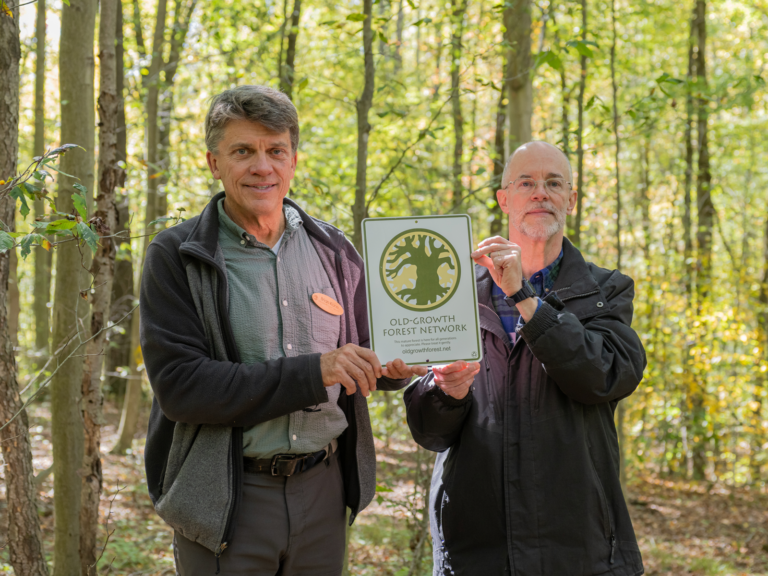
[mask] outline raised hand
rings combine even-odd
[[[519,291],[522,287],[522,271],[521,248],[516,244],[500,236],[496,236],[482,241],[478,244],[478,248],[471,255],[476,263],[487,268],[490,272],[495,283],[509,296]]]

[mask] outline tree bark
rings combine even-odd
[[[505,128],[506,122],[505,85],[503,82],[500,88],[496,116],[494,142],[494,152],[493,183],[491,187],[491,200],[492,206],[491,210],[493,218],[490,224],[490,235],[493,236],[499,235],[504,233],[503,213],[499,207],[496,195],[497,190],[501,188],[501,181],[506,162],[505,149]]]
[[[50,298],[52,253],[38,246],[35,250],[34,271],[34,302],[33,309],[35,321],[35,352],[41,356],[38,365],[43,365],[48,354],[50,338],[50,309],[48,305]],[[36,40],[35,89],[35,110],[33,156],[42,156],[45,151],[45,64],[46,42],[46,0],[37,0]],[[34,212],[35,218],[45,218],[45,202],[41,199],[35,199],[34,204]]]
[[[48,574],[42,547],[42,538],[35,499],[34,477],[28,419],[19,395],[14,351],[5,306],[0,306],[0,427],[0,443],[3,452],[8,524],[7,540],[10,562],[17,576],[42,576]],[[19,63],[21,53],[19,35],[19,13],[17,4],[9,3],[11,17],[0,12],[0,135],[0,181],[14,177],[17,171],[19,107]],[[0,218],[6,231],[14,231],[15,200],[7,196],[0,201]],[[0,302],[6,302],[8,289],[10,252],[6,250],[0,257]],[[6,425],[18,411],[22,412],[11,423]]]
[[[167,12],[167,0],[158,0],[155,28],[154,32],[150,65],[145,84],[146,92],[146,102],[145,106],[146,120],[146,137],[147,149],[146,153],[147,171],[147,193],[145,215],[145,222],[146,234],[152,233],[156,227],[149,224],[157,218],[159,176],[161,171],[158,165],[158,143],[159,137],[158,116],[158,110],[161,75],[161,69],[163,65],[163,52],[165,41],[165,32]],[[149,236],[145,236],[142,258],[151,239]]]
[[[54,470],[55,558],[54,575],[69,576],[80,573],[80,539],[81,469],[83,458],[83,430],[79,406],[81,396],[82,360],[75,359],[56,372],[51,382],[51,404]],[[61,98],[61,138],[63,142],[77,143],[92,152],[94,143],[93,100],[95,0],[71,0],[71,5],[62,9],[59,53],[68,57],[59,59],[59,71]],[[80,271],[83,259],[77,245],[70,242],[57,247],[55,290],[53,316],[53,351],[57,354],[58,364],[64,363],[80,342],[82,310],[88,305],[80,296]],[[88,181],[93,170],[92,154],[75,148],[63,156],[60,163],[62,171],[80,178],[82,183]],[[73,212],[73,179],[60,174],[56,204],[59,210],[66,213]]]
[[[697,197],[697,266],[698,272],[696,285],[697,293],[697,313],[704,322],[703,314],[710,295],[712,268],[712,233],[715,215],[711,194],[711,176],[708,145],[708,103],[706,99],[699,97],[696,102],[697,114],[697,133],[698,165],[696,193]],[[706,386],[705,373],[697,373],[697,380],[691,400],[695,425],[693,452],[693,471],[694,479],[704,479],[706,462],[706,441],[707,431],[704,427],[706,412],[704,397]],[[696,61],[697,87],[700,92],[705,91],[707,86],[706,67],[706,0],[696,0],[697,34],[697,56]]]
[[[765,221],[763,259],[763,268],[758,301],[758,312],[757,316],[758,332],[758,341],[761,354],[759,361],[764,366],[768,365],[768,216]],[[765,436],[762,428],[763,399],[763,390],[768,387],[768,371],[758,373],[758,381],[754,388],[753,395],[754,405],[752,419],[754,433],[756,437],[752,441],[753,448],[750,460],[751,478],[753,484],[761,481],[761,470],[755,456],[761,452]]]
[[[364,13],[366,17],[363,23],[364,73],[364,87],[360,98],[356,101],[358,134],[357,148],[356,191],[353,208],[354,230],[354,240],[356,249],[362,254],[362,220],[367,217],[366,193],[367,187],[367,155],[371,126],[368,120],[369,112],[372,106],[375,81],[375,73],[372,47],[373,43],[372,20],[372,0],[363,0]]]
[[[402,49],[404,25],[404,11],[403,0],[400,0],[398,6],[398,12],[396,24],[396,44],[394,52],[394,74],[396,78],[401,74],[402,70],[403,57],[402,56]]]
[[[621,142],[619,132],[618,93],[615,70],[617,34],[616,29],[616,19],[615,0],[611,0],[612,43],[610,51],[610,61],[613,109],[613,127],[615,146],[615,176],[616,182],[615,187],[616,209],[616,246],[617,252],[616,269],[620,271],[622,266],[621,219],[622,202],[621,193],[620,147]],[[626,416],[625,399],[619,402],[617,408],[617,429],[620,453],[620,481],[625,498],[627,498],[626,444],[625,425]]]
[[[532,93],[531,76],[531,0],[514,0],[505,4],[504,17],[504,25],[506,29],[505,38],[509,46],[507,53],[507,65],[505,81],[508,104],[507,118],[509,123],[507,152],[506,156],[511,155],[517,147],[531,140]]]
[[[573,224],[570,238],[577,247],[580,245],[580,232],[583,214],[582,215],[583,198],[585,191],[583,190],[584,182],[584,150],[583,146],[584,114],[584,98],[586,86],[587,72],[587,57],[584,55],[580,55],[580,77],[579,90],[577,104],[577,121],[578,125],[577,130],[577,184],[576,188],[578,192],[577,200],[576,213],[573,219]],[[586,41],[587,37],[587,0],[581,0],[582,16],[581,39]]]
[[[139,312],[138,308],[133,311],[131,318],[131,325],[130,340],[133,346],[130,352],[129,375],[126,382],[125,393],[120,423],[118,430],[118,441],[111,450],[111,454],[123,454],[132,447],[132,443],[136,430],[141,403],[143,373],[138,370],[141,358],[140,337],[140,325]]]
[[[463,21],[467,6],[467,0],[451,0],[452,12],[452,26],[450,67],[451,75],[451,98],[454,133],[454,143],[452,177],[453,177],[452,210],[456,212],[462,203],[463,189],[462,179],[463,165],[462,159],[463,153],[463,142],[464,120],[462,112],[460,93],[461,88],[460,79],[460,68],[462,52]]]
[[[694,110],[692,87],[696,74],[695,69],[695,48],[697,21],[695,14],[691,19],[688,52],[688,63],[686,97],[686,118],[684,135],[685,155],[685,166],[683,216],[684,260],[688,273],[684,274],[686,294],[691,301],[692,297],[693,284],[692,280],[693,274],[693,250],[692,231],[691,194],[693,178],[693,161],[694,157],[693,134]]]
[[[121,318],[132,308],[133,294],[133,269],[130,240],[130,217],[129,194],[121,193],[117,201],[118,216],[115,241],[117,245],[123,247],[123,257],[116,260],[111,302],[110,318],[113,322]],[[130,319],[124,325],[110,331],[106,373],[107,386],[117,402],[121,402],[124,394],[125,379],[112,376],[120,367],[128,367],[130,348]],[[122,2],[118,0],[118,9],[116,27],[116,83],[118,99],[117,159],[123,162],[127,161],[127,145],[124,100],[123,31]]]
[[[89,337],[93,338],[87,343],[82,383],[82,412],[85,434],[80,521],[81,528],[80,541],[81,576],[89,576],[97,573],[97,534],[99,522],[99,504],[103,481],[100,448],[103,419],[102,406],[101,376],[109,318],[116,251],[112,233],[116,230],[117,212],[115,201],[115,190],[122,178],[117,156],[118,104],[115,42],[116,38],[117,0],[101,0],[99,34],[100,91],[98,105],[100,125],[99,142],[99,190],[96,200],[95,214],[100,242],[92,263],[91,272],[93,276],[92,309]]]
[[[293,89],[295,78],[295,67],[296,45],[299,28],[301,9],[301,0],[295,0],[293,10],[291,16],[290,29],[288,35],[288,42],[285,65],[281,67],[282,76],[280,77],[281,89],[291,100],[293,96]]]

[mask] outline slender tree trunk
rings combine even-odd
[[[395,61],[394,68],[394,76],[397,77],[401,74],[403,61],[402,54],[402,49],[404,25],[404,11],[403,0],[400,0],[398,6],[398,12],[396,24],[396,44],[394,52],[394,57]]]
[[[504,102],[506,91],[504,82],[500,88],[496,114],[494,142],[494,152],[493,183],[491,187],[491,194],[492,210],[493,219],[490,224],[490,236],[505,234],[504,229],[503,213],[499,207],[496,195],[497,190],[501,188],[502,184],[502,177],[506,162],[505,147],[506,105]]]
[[[569,112],[571,91],[567,87],[567,81],[566,68],[564,65],[560,71],[560,73],[562,104],[561,113],[562,135],[562,149],[566,156],[570,159],[571,154],[570,145],[570,125]]]
[[[532,95],[531,74],[531,0],[513,0],[505,5],[504,15],[505,37],[509,46],[507,58],[507,65],[505,81],[508,106],[507,118],[509,122],[507,156],[513,153],[516,148],[531,140]]]
[[[145,87],[147,91],[146,102],[146,134],[147,150],[146,154],[147,168],[147,196],[146,201],[145,224],[147,235],[156,229],[149,224],[157,218],[159,177],[161,171],[158,166],[158,142],[159,138],[158,115],[159,96],[161,79],[161,69],[163,65],[163,53],[165,41],[165,32],[167,12],[167,0],[158,0],[156,21],[153,40],[151,61]],[[144,240],[144,248],[142,252],[142,259],[151,237],[146,236]]]
[[[700,97],[696,102],[697,114],[697,132],[698,168],[696,192],[697,196],[697,267],[699,271],[697,278],[697,312],[703,324],[703,314],[710,295],[712,268],[712,233],[715,214],[711,194],[711,176],[708,146],[708,101]],[[693,461],[693,473],[695,479],[704,479],[706,462],[706,442],[707,430],[703,427],[706,416],[705,400],[706,378],[705,373],[699,373],[692,398],[692,404],[696,426],[694,430]],[[706,0],[696,0],[697,34],[697,57],[696,61],[697,85],[699,91],[705,91],[707,86],[706,67]]]
[[[375,72],[372,47],[373,43],[372,18],[372,0],[363,0],[364,13],[366,17],[363,23],[364,73],[364,87],[360,98],[356,101],[357,115],[357,126],[358,132],[357,147],[356,193],[353,208],[355,248],[362,253],[362,220],[367,217],[366,193],[367,187],[367,155],[371,126],[368,120],[369,112],[372,107],[375,81]]]
[[[583,197],[586,191],[583,189],[584,183],[584,153],[583,142],[584,120],[584,99],[586,87],[587,71],[587,57],[581,54],[580,59],[580,79],[577,106],[577,121],[578,125],[577,130],[577,184],[576,188],[578,192],[577,200],[576,213],[573,219],[573,225],[570,237],[574,244],[578,247],[580,244],[580,233],[583,214],[582,215]],[[581,39],[587,40],[587,0],[581,0],[582,16]]]
[[[295,0],[290,23],[290,29],[288,33],[288,44],[286,52],[286,59],[285,64],[282,68],[282,74],[280,79],[281,89],[288,97],[292,99],[295,79],[295,67],[296,45],[299,28],[301,9],[301,0]]]
[[[618,102],[618,89],[615,72],[617,35],[616,28],[616,21],[615,0],[611,0],[612,41],[610,55],[610,61],[613,107],[613,126],[615,146],[615,168],[616,226],[616,246],[617,252],[616,269],[621,270],[622,265],[621,218],[622,204],[621,191],[620,146]],[[625,424],[626,416],[626,399],[619,402],[617,408],[617,426],[620,454],[620,480],[625,498],[627,497],[626,446]]]
[[[117,201],[118,217],[115,242],[119,247],[122,243],[124,255],[115,262],[115,271],[111,301],[110,319],[116,321],[123,317],[133,306],[133,269],[130,242],[130,217],[129,194],[121,193]],[[110,341],[106,369],[108,386],[117,401],[123,400],[125,379],[109,375],[120,368],[129,366],[130,340],[130,320],[118,328],[111,331],[108,337]],[[119,0],[116,27],[116,82],[118,101],[117,160],[127,162],[127,145],[124,100],[123,31],[122,2]],[[119,186],[124,186],[124,180]]]
[[[18,256],[15,250],[8,253],[10,258],[7,297],[7,313],[8,329],[13,347],[18,347],[18,334],[20,310],[20,295],[18,281]],[[12,227],[15,229],[15,222]]]
[[[7,540],[10,562],[17,576],[42,576],[48,574],[42,548],[42,537],[36,508],[33,465],[27,414],[23,410],[17,380],[13,340],[5,307],[0,305],[0,427],[0,443],[3,453],[8,525]],[[19,107],[19,62],[21,53],[19,35],[19,13],[17,4],[9,3],[11,17],[0,12],[0,135],[0,181],[14,177],[17,171]],[[0,220],[7,231],[14,231],[15,200],[7,196],[0,201]],[[0,257],[0,302],[6,302],[9,276],[10,251],[5,251]],[[9,424],[5,425],[18,411],[22,412]]]
[[[145,229],[142,250],[137,265],[141,267],[148,245],[151,241],[151,234],[156,231],[156,226],[149,224],[157,219],[159,203],[158,191],[162,175],[159,166],[160,157],[158,153],[160,132],[158,124],[158,114],[161,73],[164,64],[163,52],[167,14],[167,0],[158,0],[150,66],[145,87],[147,91],[146,109],[147,175],[147,193],[145,215]],[[119,439],[110,452],[117,454],[124,453],[131,445],[137,423],[137,416],[140,405],[142,375],[137,369],[138,364],[133,360],[136,355],[135,350],[139,345],[138,310],[131,319],[131,373],[127,381],[120,426],[118,431]]]
[[[115,42],[116,38],[117,0],[101,0],[99,34],[100,92],[98,100],[99,120],[99,190],[96,200],[96,216],[100,243],[92,262],[91,273],[94,278],[90,332],[91,339],[87,345],[82,384],[82,411],[85,434],[85,444],[82,479],[82,507],[80,513],[81,532],[80,536],[81,576],[89,576],[97,573],[97,531],[99,523],[99,504],[103,481],[100,449],[103,399],[101,388],[101,376],[110,310],[115,258],[115,243],[111,236],[116,229],[117,213],[115,202],[115,189],[122,179],[117,156],[118,104]]]
[[[55,576],[71,576],[80,572],[80,528],[81,480],[80,471],[83,459],[83,429],[79,405],[81,396],[82,360],[75,358],[55,374],[51,383],[51,399],[54,475],[55,553]],[[92,152],[94,143],[94,126],[92,122],[94,59],[93,51],[96,4],[95,0],[71,0],[71,5],[62,9],[59,53],[68,55],[58,60],[61,96],[61,141],[79,144]],[[82,257],[77,245],[71,242],[57,247],[55,292],[53,315],[53,349],[61,366],[81,341],[83,308],[88,305],[80,296],[80,273]],[[93,169],[92,154],[75,148],[64,156],[60,163],[62,171],[88,181]],[[61,212],[70,213],[73,209],[73,179],[60,174],[56,205]]]
[[[140,5],[140,0],[132,0],[133,14],[133,22],[134,32],[138,50],[142,56],[146,55],[146,49],[143,34]]]
[[[38,365],[43,365],[48,354],[50,338],[50,309],[47,304],[50,300],[52,253],[38,246],[35,250],[34,271],[34,296],[35,344],[36,353],[42,355],[42,361]],[[46,0],[37,0],[35,84],[35,111],[33,156],[42,156],[45,151],[45,63],[46,41]],[[45,202],[41,199],[35,199],[34,204],[34,214],[37,219],[45,216]]]
[[[758,380],[753,390],[753,410],[752,421],[754,433],[756,437],[752,440],[753,448],[750,460],[751,476],[752,483],[758,483],[761,479],[760,466],[755,457],[761,451],[765,436],[762,426],[763,401],[763,390],[768,387],[768,371],[759,372],[757,376]],[[758,328],[758,341],[761,353],[760,362],[764,365],[768,365],[768,215],[764,224],[765,230],[764,235],[763,268],[759,295],[757,320]]]
[[[683,215],[682,221],[683,225],[684,249],[684,265],[687,272],[684,276],[686,292],[690,302],[692,298],[693,284],[692,280],[694,267],[691,265],[693,261],[692,222],[691,205],[691,194],[693,178],[693,161],[694,157],[693,134],[694,110],[692,87],[696,75],[695,70],[695,49],[697,20],[695,15],[691,18],[688,54],[688,62],[686,98],[686,116],[684,136],[685,152],[685,167]]]
[[[461,204],[463,193],[462,177],[463,167],[462,157],[463,153],[463,142],[464,120],[462,112],[460,94],[461,89],[460,78],[460,68],[462,52],[463,21],[467,6],[467,0],[452,0],[452,25],[450,69],[451,73],[451,100],[453,117],[454,135],[453,167],[452,171],[453,177],[452,210],[456,212]]]

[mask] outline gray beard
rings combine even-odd
[[[545,204],[541,206],[552,211],[555,218],[555,221],[548,225],[527,223],[524,219],[526,213],[519,213],[511,220],[514,227],[522,234],[532,239],[539,240],[548,240],[560,231],[564,229],[566,218],[566,210],[559,211],[552,205]]]

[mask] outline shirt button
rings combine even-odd
[[[294,434],[292,437],[292,438],[294,441],[297,440],[297,436]]]
[[[241,245],[245,245],[246,243],[246,241],[245,240],[241,240],[240,243]]]
[[[288,304],[287,298],[286,300],[285,298],[282,302],[283,306],[287,306]]]
[[[292,344],[288,343],[290,344],[287,344],[287,348],[288,350],[292,350]]]
[[[277,256],[277,262],[280,262],[280,258],[281,257]]]

